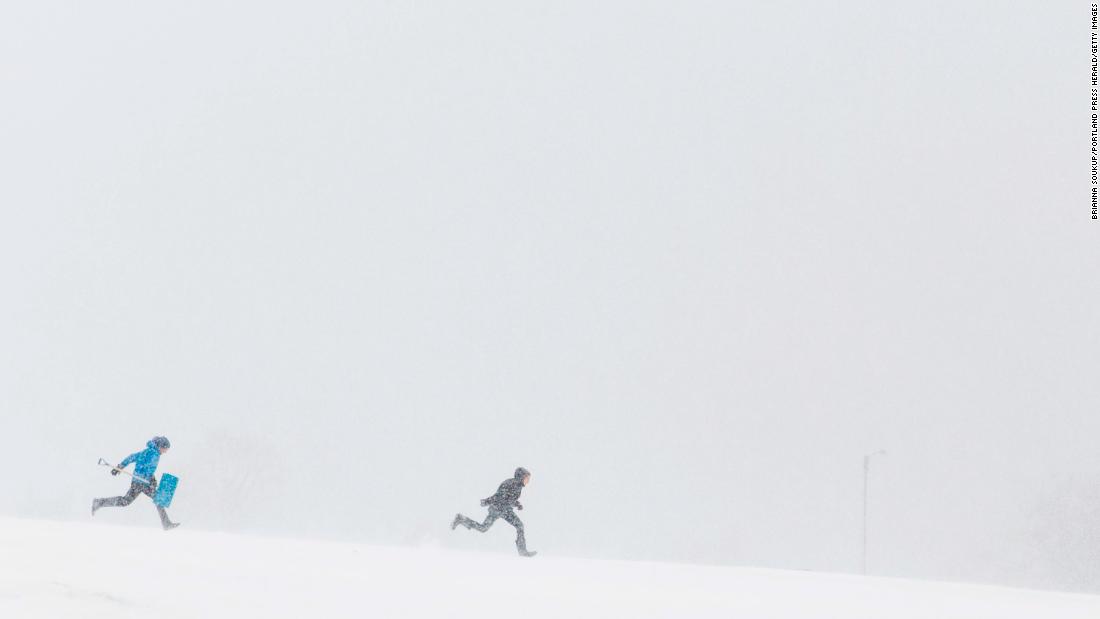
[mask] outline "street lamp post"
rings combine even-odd
[[[868,501],[869,475],[870,461],[873,456],[880,455],[886,455],[885,450],[879,450],[864,456],[863,520],[863,536],[862,559],[862,574],[867,575],[868,524]]]

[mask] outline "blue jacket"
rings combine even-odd
[[[160,455],[158,447],[154,440],[147,441],[147,448],[142,451],[132,454],[128,456],[120,462],[119,467],[123,468],[132,462],[136,463],[134,475],[143,478],[147,482],[152,479],[157,467]]]

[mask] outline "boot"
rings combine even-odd
[[[521,534],[517,540],[516,543],[518,554],[523,557],[532,557],[536,555],[538,551],[528,551],[526,547],[525,539],[522,534]]]
[[[157,507],[157,511],[161,521],[162,526],[165,531],[173,529],[179,526],[180,523],[175,523],[171,522],[168,515],[166,510],[158,505]]]
[[[456,514],[456,515],[451,525],[451,530],[455,530],[457,526],[461,523],[463,518],[461,514]]]

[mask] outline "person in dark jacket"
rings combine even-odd
[[[517,532],[516,545],[520,555],[526,557],[533,557],[537,552],[527,550],[523,523],[514,512],[513,508],[522,510],[523,506],[518,500],[524,486],[528,484],[531,476],[528,470],[521,467],[516,469],[513,478],[503,481],[495,494],[481,501],[481,506],[488,506],[489,510],[484,522],[479,523],[461,514],[456,515],[451,525],[452,531],[459,525],[482,532],[486,532],[499,517],[515,527]]]
[[[128,456],[124,459],[110,473],[117,476],[131,462],[135,463],[135,470],[130,488],[125,495],[108,498],[97,498],[93,500],[92,509],[93,516],[100,507],[128,506],[140,494],[144,494],[152,498],[156,490],[157,481],[154,474],[160,458],[170,447],[170,443],[166,437],[158,436],[147,442],[146,449]],[[160,517],[163,529],[171,530],[180,524],[171,522],[165,509],[157,504],[156,508]]]

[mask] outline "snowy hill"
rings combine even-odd
[[[489,554],[238,536],[181,529],[167,533],[155,529],[8,519],[0,519],[0,617],[158,618],[391,617],[563,617],[816,618],[960,618],[1092,618],[1100,616],[1100,597],[980,586],[741,568],[571,559],[543,555],[527,561],[509,553]]]

